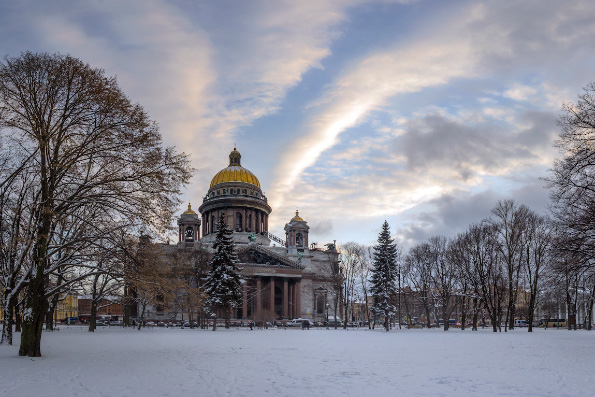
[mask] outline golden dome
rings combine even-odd
[[[191,209],[191,204],[189,202],[188,206],[188,209],[182,214],[192,214],[197,215],[196,212]]]
[[[292,218],[291,221],[303,221],[303,219],[299,216],[299,212],[300,211],[296,210],[296,214],[295,217]]]
[[[223,169],[216,174],[211,181],[210,188],[218,184],[228,182],[243,182],[255,185],[260,189],[260,183],[257,177],[253,173],[241,166],[241,154],[235,149],[229,154],[230,160],[229,166]]]

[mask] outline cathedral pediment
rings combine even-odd
[[[304,269],[304,266],[297,262],[276,253],[260,245],[251,245],[238,252],[238,257],[241,265],[246,266],[264,266],[285,269]]]

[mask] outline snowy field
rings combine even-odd
[[[18,357],[19,334],[15,334],[15,346],[0,346],[0,396],[344,396],[476,396],[497,395],[520,396],[595,396],[595,332],[539,329],[531,335],[524,330],[495,334],[489,331],[396,330],[389,332],[363,330],[289,329],[262,330],[236,329],[216,331],[156,328],[139,331],[119,328],[100,328],[93,335],[80,327],[61,326],[61,331],[43,334],[42,358]]]

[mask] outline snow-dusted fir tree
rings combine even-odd
[[[373,305],[372,310],[375,316],[384,317],[384,324],[386,332],[390,330],[389,320],[390,316],[395,314],[395,305],[393,301],[397,294],[397,290],[395,282],[397,277],[397,260],[398,252],[394,241],[391,237],[389,226],[386,220],[382,226],[382,230],[378,238],[378,244],[373,247],[374,251],[373,256],[374,267],[371,272],[371,286],[370,291],[373,297]]]
[[[232,308],[239,306],[242,301],[242,292],[241,281],[235,264],[238,260],[234,252],[234,244],[232,238],[232,231],[227,227],[223,213],[219,219],[217,226],[217,233],[215,242],[213,247],[216,251],[210,263],[211,267],[204,285],[204,290],[207,295],[207,306],[214,315],[214,321],[213,330],[216,330],[217,315],[221,313],[226,318],[226,328],[229,328],[229,318]]]

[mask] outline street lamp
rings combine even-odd
[[[329,305],[327,301],[326,306],[326,328],[328,331],[329,327]]]

